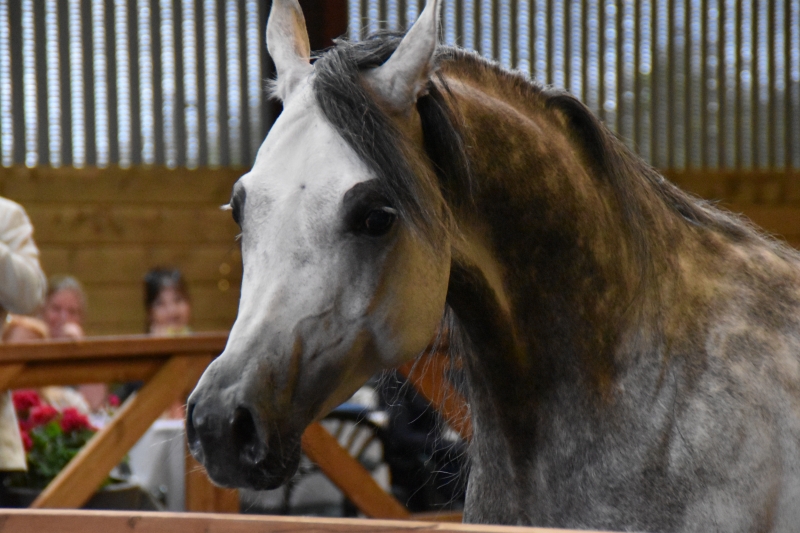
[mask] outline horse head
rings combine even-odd
[[[239,311],[225,350],[207,369],[190,398],[187,413],[187,431],[191,450],[217,484],[263,489],[276,487],[293,474],[300,456],[300,437],[306,426],[345,400],[377,370],[398,365],[423,351],[437,331],[444,311],[450,264],[450,251],[445,227],[422,230],[406,218],[405,199],[383,180],[330,124],[315,95],[314,76],[304,19],[297,0],[274,0],[267,27],[267,44],[278,73],[272,92],[283,102],[284,109],[261,146],[252,169],[235,184],[229,206],[241,232],[243,275]],[[430,192],[425,209],[432,211],[447,209],[435,184],[435,172],[424,155],[415,101],[425,91],[437,39],[437,0],[430,0],[423,14],[387,61],[363,74],[362,86],[405,140],[400,149],[408,156],[416,186]]]

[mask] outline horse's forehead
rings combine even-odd
[[[337,191],[341,194],[357,183],[372,178],[365,164],[325,118],[314,96],[311,84],[309,83],[286,103],[283,111],[273,126],[259,151],[253,168],[244,181],[249,196],[251,191],[257,193],[261,191],[277,199],[303,191],[313,195],[322,193],[335,197]]]

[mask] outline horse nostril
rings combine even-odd
[[[267,450],[266,444],[259,435],[257,430],[256,423],[252,414],[249,409],[241,406],[235,409],[231,425],[233,443],[242,460],[253,465],[261,462],[266,458]]]
[[[196,457],[202,451],[202,447],[200,441],[195,425],[194,416],[195,408],[196,404],[193,402],[188,404],[186,415],[186,429],[188,446],[192,454]]]

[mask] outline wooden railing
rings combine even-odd
[[[171,403],[187,396],[211,360],[222,351],[227,340],[227,333],[209,333],[177,338],[159,338],[144,336],[103,337],[74,341],[47,341],[25,344],[0,345],[0,390],[86,383],[144,381],[144,386],[121,407],[112,420],[99,431],[31,505],[35,508],[50,507],[61,508],[80,507],[91,497],[111,470]],[[187,506],[192,508],[193,488],[198,486],[196,478],[194,484],[187,484]],[[214,502],[226,502],[232,509],[231,498],[213,498]],[[205,492],[217,492],[209,485]],[[226,510],[222,503],[220,510]]]
[[[530,527],[433,523],[413,521],[347,519],[267,516],[153,512],[137,513],[113,511],[15,510],[2,509],[0,513],[0,522],[3,533],[28,533],[35,532],[128,533],[134,531],[138,533],[194,533],[198,532],[217,533],[263,533],[270,532],[293,533],[476,533],[580,533],[574,530],[560,530]],[[582,531],[581,533],[601,533]]]
[[[228,333],[222,332],[171,338],[156,338],[143,335],[89,338],[79,341],[48,341],[26,344],[0,345],[0,390],[97,382],[143,381],[145,386],[122,406],[109,423],[102,428],[32,504],[32,508],[76,508],[82,506],[95,492],[107,475],[166,408],[176,400],[186,398],[210,361],[224,349]],[[408,519],[411,514],[393,496],[383,491],[366,470],[320,424],[311,424],[302,437],[302,450],[365,515],[371,517]],[[442,356],[433,356],[432,360],[416,367],[410,364],[401,369],[432,404],[440,409],[462,435],[470,435],[469,417],[456,395],[439,382],[449,367]],[[229,512],[238,512],[238,499],[234,491],[214,487],[208,482],[205,472],[187,455],[186,510]]]

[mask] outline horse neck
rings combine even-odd
[[[476,87],[475,80],[452,77],[447,81],[463,121],[469,161],[477,183],[472,208],[454,211],[463,238],[455,244],[448,302],[464,330],[474,357],[467,363],[472,387],[482,387],[498,402],[519,412],[542,401],[560,383],[579,383],[589,396],[602,401],[613,386],[615,372],[620,364],[618,346],[633,326],[640,307],[643,264],[640,245],[650,237],[632,231],[613,185],[596,175],[584,154],[574,144],[559,117],[544,110],[541,103],[518,97],[518,92],[502,87]],[[640,184],[633,178],[631,198],[638,216],[657,221],[635,231],[664,233],[651,236],[660,241],[679,229],[669,224],[664,205],[649,205],[643,194],[636,196]]]

